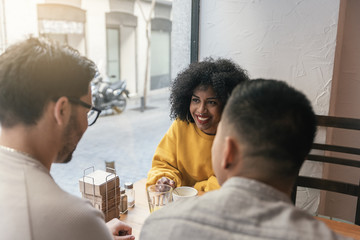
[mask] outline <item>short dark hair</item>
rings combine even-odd
[[[312,108],[311,104],[304,94],[288,85],[284,82],[275,80],[255,79],[241,84],[235,89],[226,106],[223,115],[224,124],[231,125],[231,131],[235,131],[240,140],[246,145],[244,155],[244,157],[250,157],[249,162],[253,158],[269,160],[275,167],[277,174],[292,176],[297,174],[311,148],[316,131],[316,118]]]
[[[10,127],[20,123],[28,125],[36,124],[42,115],[45,106],[49,101],[54,100],[62,96],[80,97],[87,94],[90,81],[94,78],[96,71],[96,66],[92,61],[80,55],[78,51],[68,46],[61,45],[48,39],[42,39],[31,37],[27,39],[11,46],[0,56],[0,121],[3,127]]]
[[[196,87],[201,86],[211,86],[214,90],[221,104],[222,104],[224,107],[234,87],[238,84],[249,79],[246,71],[229,59],[218,58],[216,61],[212,58],[205,58],[203,61],[190,64],[184,71],[180,72],[173,82],[171,87],[170,102],[171,107],[170,114],[170,118],[175,119],[177,118],[183,121],[194,122],[189,111],[189,108],[192,95]]]

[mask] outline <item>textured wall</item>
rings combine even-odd
[[[312,103],[316,113],[327,115],[329,110],[330,95],[333,71],[339,8],[339,0],[300,0],[245,0],[241,1],[225,0],[202,0],[200,8],[200,59],[210,56],[231,58],[247,70],[252,78],[273,78],[283,80],[306,94]],[[298,188],[296,205],[312,213],[316,212],[319,202],[319,190]],[[322,176],[322,165],[306,161],[300,173],[304,175]],[[316,141],[325,142],[325,132],[321,130]]]
[[[201,4],[200,25],[200,58],[211,56],[219,56],[232,58],[250,72],[251,77],[275,78],[284,80],[299,89],[303,90],[312,102],[317,113],[322,114],[328,114],[331,82],[332,78],[339,7],[339,0],[300,0],[246,0],[240,1],[226,0],[222,1],[216,0],[202,0]]]

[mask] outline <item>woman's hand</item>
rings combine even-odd
[[[114,239],[115,240],[133,240],[136,238],[132,235],[132,228],[128,225],[122,222],[118,219],[117,218],[113,218],[113,219],[106,223],[106,224]]]
[[[176,182],[166,177],[161,177],[163,178],[158,179],[156,183],[157,184],[164,184],[169,185],[173,188],[176,188]]]

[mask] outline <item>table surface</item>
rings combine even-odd
[[[135,237],[135,239],[139,239],[140,231],[143,224],[145,220],[149,215],[150,214],[147,200],[146,189],[146,179],[141,179],[141,180],[134,183],[135,199],[135,205],[133,208],[129,208],[127,214],[121,214],[120,216],[120,220],[126,223],[132,227],[132,232]]]
[[[147,200],[145,184],[146,186],[146,179],[142,179],[134,183],[135,197],[135,206],[129,209],[127,214],[123,214],[120,216],[120,220],[128,224],[132,227],[135,238],[139,239],[141,228],[145,220],[150,214],[148,205]],[[351,237],[357,240],[360,240],[360,226],[332,220],[319,217],[314,217],[317,219],[324,222],[330,228],[334,231],[345,236]]]

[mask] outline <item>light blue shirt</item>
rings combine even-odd
[[[339,239],[348,239],[333,232],[322,222],[315,219],[307,213],[293,206],[288,196],[272,187],[257,181],[249,179],[237,177],[233,177],[224,183],[221,189],[209,192],[202,196],[195,199],[187,199],[183,201],[173,203],[166,207],[151,214],[144,224],[140,235],[140,239],[148,240],[155,239],[173,239],[171,240],[184,239],[189,240],[195,239],[199,240],[204,239],[249,239],[253,240],[266,239],[289,240],[302,239],[306,240]]]

